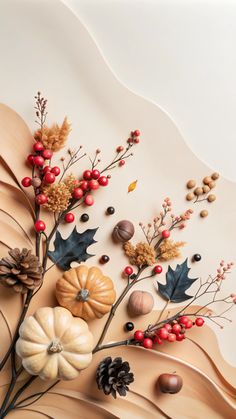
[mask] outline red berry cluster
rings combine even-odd
[[[190,329],[195,325],[199,327],[203,326],[204,322],[204,319],[200,317],[196,318],[195,323],[187,316],[181,316],[176,320],[170,323],[166,323],[162,328],[157,329],[155,334],[152,338],[145,335],[145,332],[138,330],[134,333],[134,339],[142,344],[142,346],[150,350],[155,343],[159,345],[163,343],[163,341],[173,342],[178,341],[183,341],[185,338],[186,329]]]

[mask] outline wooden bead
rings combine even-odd
[[[200,212],[200,216],[203,218],[207,217],[208,215],[208,211],[207,210],[203,210]]]
[[[188,181],[186,186],[187,186],[188,189],[191,189],[195,187],[196,185],[196,184],[195,180],[192,180],[192,179]]]
[[[212,181],[212,178],[209,176],[205,177],[204,176],[203,182],[206,186],[207,185]]]

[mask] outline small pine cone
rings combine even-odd
[[[13,287],[14,290],[23,294],[27,292],[28,290],[32,290],[40,285],[42,281],[42,275],[43,269],[39,261],[38,257],[32,254],[30,249],[23,248],[21,252],[18,248],[14,248],[8,252],[10,257],[5,257],[0,260],[0,284],[9,287]]]
[[[99,364],[97,369],[96,376],[96,381],[99,389],[104,391],[105,395],[111,395],[116,399],[117,393],[121,396],[126,396],[126,392],[129,391],[128,385],[134,381],[134,376],[132,372],[130,372],[130,367],[128,362],[123,362],[122,358],[118,357],[113,360],[111,357],[107,357]]]

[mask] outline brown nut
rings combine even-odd
[[[198,187],[194,189],[194,194],[197,196],[199,196],[203,194],[203,188],[199,187]]]
[[[200,216],[203,218],[207,217],[208,215],[208,211],[207,210],[203,210],[200,212]]]
[[[214,194],[210,194],[207,198],[208,202],[214,202],[216,200],[216,196]]]
[[[205,177],[204,176],[203,182],[206,186],[207,185],[212,181],[212,178],[209,176]]]
[[[211,181],[208,185],[210,189],[213,189],[216,185],[217,184],[213,181]]]
[[[210,191],[210,187],[208,185],[204,185],[203,188],[202,187],[204,193],[208,193]]]
[[[194,193],[191,192],[186,195],[186,200],[190,201],[194,199]]]
[[[219,173],[216,172],[212,174],[211,177],[213,180],[217,180],[219,177]]]
[[[195,180],[192,180],[192,179],[188,181],[186,186],[187,186],[188,189],[191,189],[195,187],[196,185],[196,184]]]
[[[130,240],[133,236],[135,231],[134,226],[131,221],[125,220],[121,220],[123,221],[118,222],[114,228],[112,234],[114,241],[124,243]]]
[[[40,187],[41,183],[42,183],[40,178],[38,177],[33,177],[31,182],[32,186],[36,188]]]

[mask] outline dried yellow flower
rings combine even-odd
[[[44,207],[53,212],[60,212],[66,210],[69,204],[71,197],[71,193],[67,186],[63,183],[57,183],[59,184],[54,184],[46,186],[43,189],[43,193],[47,196],[48,200]]]
[[[181,256],[181,251],[178,249],[186,244],[183,242],[174,242],[173,240],[167,239],[160,244],[159,251],[160,253],[158,259],[162,261],[168,261]]]
[[[155,255],[156,257],[155,251],[153,247],[146,243],[140,242],[135,246],[134,246],[129,242],[128,242],[124,244],[125,255],[126,254],[127,255],[131,264],[140,267],[146,265],[150,266],[154,264],[155,264],[156,260]]]
[[[70,132],[70,125],[68,122],[67,118],[65,118],[61,126],[61,127],[57,124],[53,124],[50,128],[46,126],[42,130],[40,129],[35,132],[34,137],[36,141],[41,141],[46,149],[50,149],[53,151],[57,151],[64,147],[66,141]]]
[[[63,182],[69,190],[72,193],[76,186],[78,186],[79,182],[73,174],[68,175],[66,178],[65,178]]]

